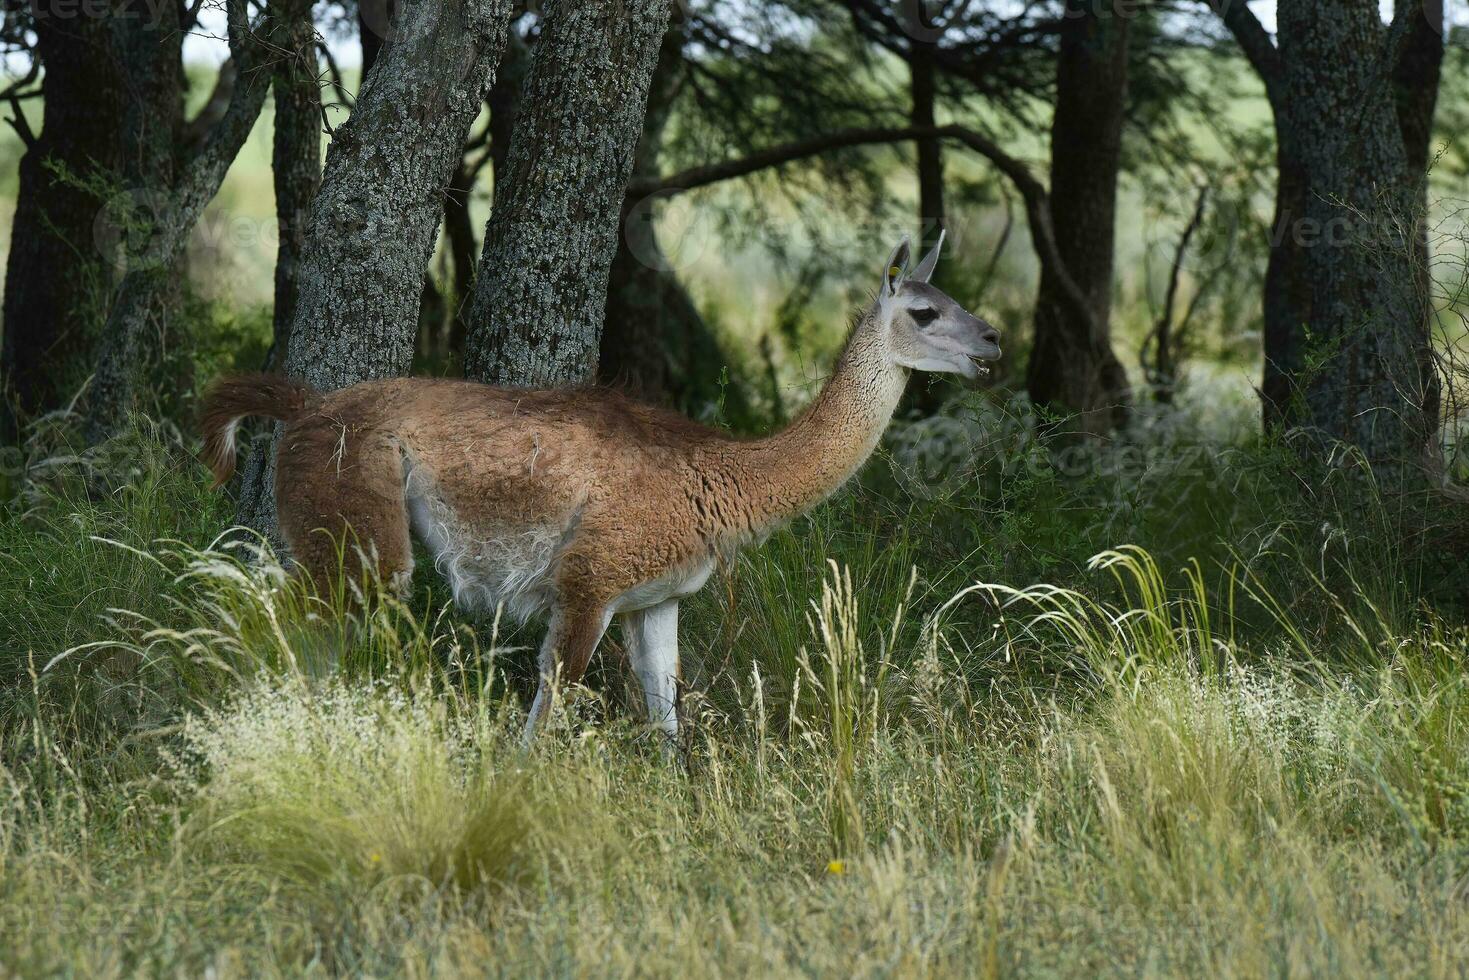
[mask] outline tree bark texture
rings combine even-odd
[[[547,5],[541,36],[533,51],[504,178],[499,178],[471,310],[466,366],[468,376],[495,383],[539,388],[588,381],[595,377],[610,272],[626,188],[645,113],[650,82],[671,11],[670,0],[609,0],[597,4],[576,0],[552,0]]]
[[[141,372],[150,350],[160,348],[178,293],[174,271],[193,221],[181,230],[179,222],[185,219],[175,204],[174,187],[183,145],[183,82],[179,9],[170,5],[152,6],[142,1],[116,4],[111,17],[112,53],[128,76],[127,93],[118,125],[126,145],[121,176],[128,204],[118,200],[108,202],[121,226],[137,221],[146,229],[141,233],[125,231],[112,257],[122,278],[108,308],[97,343],[95,369],[87,397],[86,436],[93,443],[111,434],[135,406]]]
[[[334,134],[311,214],[298,280],[297,304],[284,371],[324,391],[406,373],[411,366],[427,267],[436,241],[446,191],[468,133],[492,82],[507,37],[511,8],[510,0],[405,0],[398,4],[393,33],[364,82],[349,118]],[[253,453],[242,478],[238,520],[273,540],[277,538],[274,492],[274,445],[280,427],[267,445]]]
[[[1375,463],[1418,461],[1432,433],[1437,395],[1429,354],[1429,297],[1423,293],[1419,264],[1422,176],[1412,168],[1400,121],[1387,33],[1373,0],[1351,0],[1326,6],[1307,0],[1282,0],[1279,6],[1279,53],[1283,70],[1278,107],[1295,136],[1290,145],[1306,184],[1301,222],[1291,231],[1300,256],[1306,317],[1296,322],[1306,348],[1285,415],[1288,423],[1309,425],[1328,437],[1353,444]]]
[[[285,356],[297,306],[299,268],[303,254],[311,209],[321,178],[321,134],[322,124],[319,71],[311,0],[274,0],[282,49],[275,52],[271,82],[274,104],[272,167],[278,225],[278,250],[276,263],[273,318],[274,336],[267,371]]]
[[[75,11],[74,5],[37,0],[34,6],[38,56],[44,64],[47,106],[42,130],[22,156],[4,289],[3,339],[0,343],[0,382],[7,407],[4,437],[14,438],[20,419],[58,408],[81,387],[95,364],[93,344],[115,281],[111,264],[94,243],[94,225],[106,199],[94,191],[99,181],[120,181],[127,146],[118,123],[124,112],[129,83],[124,64],[112,55],[112,31],[108,18],[60,17],[54,7]],[[10,416],[11,404],[21,418]]]
[[[123,118],[131,152],[125,170],[131,186],[146,188],[151,230],[143,251],[126,255],[129,266],[105,322],[89,403],[87,435],[94,443],[112,433],[136,404],[141,369],[150,336],[159,329],[160,310],[167,305],[179,279],[175,268],[200,217],[216,193],[259,116],[268,88],[268,77],[261,71],[267,39],[254,34],[248,22],[245,0],[230,0],[228,6],[231,55],[239,74],[225,109],[196,145],[185,148],[180,142],[182,81],[177,19],[130,34],[127,45],[135,90],[147,93],[134,99]]]
[[[1057,69],[1057,99],[1052,131],[1050,209],[1056,245],[1065,268],[1087,299],[1091,316],[1083,317],[1067,300],[1057,270],[1043,263],[1036,309],[1036,332],[1026,384],[1034,404],[1077,416],[1077,426],[1084,432],[1103,433],[1124,421],[1130,392],[1126,372],[1111,348],[1109,324],[1113,283],[1115,212],[1127,83],[1128,45],[1131,17],[1100,16],[1086,0],[1068,0],[1068,17],[1062,30]]]
[[[329,149],[321,185],[312,207],[307,248],[300,267],[298,304],[286,364],[287,372],[324,391],[371,379],[403,375],[410,367],[425,272],[436,241],[445,192],[465,139],[487,91],[506,38],[510,6],[507,0],[404,0],[395,33],[366,80],[350,118],[336,132]]]

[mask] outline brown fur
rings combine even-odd
[[[237,456],[234,441],[234,428],[242,418],[255,416],[284,421],[298,415],[317,395],[303,384],[275,375],[253,374],[236,376],[219,381],[206,393],[201,423],[205,438],[202,457],[215,476],[215,487],[221,486],[234,474]]]

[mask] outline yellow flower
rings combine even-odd
[[[370,861],[373,863],[380,863],[382,859],[380,853],[375,852],[370,855]]]
[[[845,874],[845,862],[839,859],[835,859],[828,862],[827,869],[830,874],[837,875]]]

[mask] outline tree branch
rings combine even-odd
[[[1270,101],[1275,105],[1279,104],[1280,89],[1284,82],[1283,67],[1278,50],[1269,34],[1244,0],[1206,0],[1235,38],[1244,54],[1263,82]]]
[[[956,124],[934,127],[863,128],[843,130],[758,151],[740,159],[690,169],[668,177],[643,179],[628,183],[628,196],[641,199],[656,194],[672,195],[770,169],[840,149],[866,145],[890,144],[930,138],[952,139],[985,157],[1018,190],[1025,207],[1034,247],[1039,261],[1055,275],[1069,309],[1098,335],[1096,315],[1084,292],[1070,275],[1056,243],[1048,190],[1023,161],[1010,155],[981,133]]]
[[[37,139],[31,128],[20,103],[21,99],[41,94],[43,90],[38,88],[29,93],[22,93],[21,89],[30,84],[38,77],[40,66],[40,59],[32,54],[29,70],[26,75],[5,88],[0,97],[9,103],[15,115],[5,121],[14,129],[24,145],[28,149],[34,145]]]
[[[734,160],[692,168],[667,177],[646,177],[633,180],[628,185],[628,196],[640,198],[656,194],[674,194],[749,175],[845,148],[906,142],[926,136],[936,135],[932,129],[920,127],[877,127],[847,129],[791,142],[755,152]]]
[[[267,39],[259,35],[249,22],[245,0],[227,0],[230,45],[235,78],[229,85],[229,98],[215,111],[216,117],[196,138],[188,150],[175,189],[175,220],[182,235],[186,235],[215,194],[257,120],[269,88],[269,73],[263,70]]]
[[[196,149],[207,136],[211,129],[218,124],[227,111],[232,100],[239,72],[237,62],[232,58],[227,60],[220,66],[214,87],[205,104],[195,116],[185,124],[183,135],[183,146]]]

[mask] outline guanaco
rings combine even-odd
[[[463,609],[505,612],[522,620],[549,612],[549,627],[539,655],[540,683],[525,726],[527,740],[551,704],[557,684],[578,683],[613,615],[622,615],[626,641],[653,727],[677,738],[678,602],[703,586],[720,559],[823,501],[852,476],[874,451],[914,370],[978,377],[1001,355],[999,331],[930,284],[944,240],[909,275],[910,244],[905,237],[888,258],[875,300],[859,318],[821,394],[787,429],[766,437],[745,440],[603,389],[516,390],[463,381],[408,378],[371,381],[324,394],[282,377],[259,375],[223,379],[208,395],[203,413],[204,457],[220,485],[235,471],[237,426],[247,416],[264,416],[285,423],[278,444],[275,489],[280,531],[298,568],[320,587],[338,568],[340,541],[350,535],[382,581],[406,587],[413,565],[411,534],[425,544]]]

